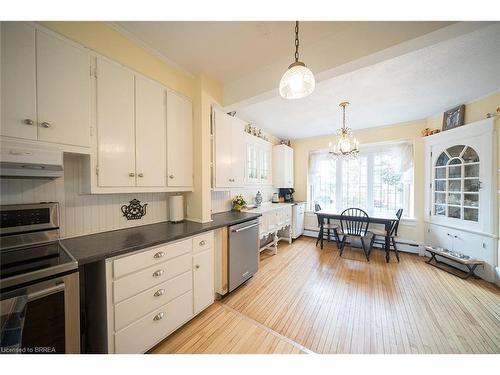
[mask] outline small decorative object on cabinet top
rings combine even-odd
[[[146,207],[148,204],[141,205],[140,201],[136,199],[132,199],[134,200],[129,201],[129,205],[123,205],[121,206],[121,210],[123,214],[127,219],[128,220],[135,220],[140,219],[144,216],[146,215]]]
[[[488,113],[486,114],[486,118],[492,118],[500,116],[500,107],[497,107],[495,113]]]
[[[239,211],[240,211],[247,206],[247,204],[243,196],[241,195],[236,195],[232,200],[232,210]]]
[[[282,140],[281,139],[280,144],[285,145],[291,147],[291,141],[289,140]]]
[[[228,112],[227,114],[232,117],[234,117],[236,115],[236,111],[230,111],[232,112]]]
[[[443,120],[442,131],[450,130],[451,129],[464,125],[465,105],[461,105],[444,112],[443,116]]]
[[[259,207],[262,203],[263,199],[262,195],[259,190],[255,197],[255,203],[256,207]]]
[[[441,131],[438,129],[434,129],[426,128],[424,129],[423,129],[421,133],[423,137],[439,133]]]

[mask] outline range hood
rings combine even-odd
[[[19,178],[55,178],[63,176],[63,155],[62,151],[56,148],[43,148],[35,145],[27,144],[1,142],[0,169],[0,177]]]

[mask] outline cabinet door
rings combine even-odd
[[[166,185],[166,106],[165,89],[160,85],[145,78],[135,76],[135,107],[136,129],[135,133],[136,137],[136,162],[137,186],[142,186],[157,187]]]
[[[215,131],[214,140],[215,168],[215,188],[224,188],[233,186],[232,165],[232,138],[231,136],[232,132],[231,128],[232,122],[232,118],[225,113],[217,109],[213,109],[214,133]]]
[[[1,22],[1,58],[0,62],[1,70],[1,102],[0,106],[1,118],[0,135],[7,136],[37,140],[36,97],[35,56],[35,28],[20,22]]]
[[[272,184],[272,145],[270,144],[266,144],[259,148],[259,179],[261,184]]]
[[[193,185],[193,146],[192,123],[192,102],[188,99],[168,90],[167,92],[167,162],[168,174],[167,185],[173,187],[189,187]]]
[[[109,62],[101,58],[97,58],[97,130],[98,152],[98,184],[102,187],[126,187],[135,186],[135,145],[134,112],[134,77],[132,73],[118,65]]]
[[[37,92],[38,114],[38,139],[44,141],[89,147],[90,143],[90,57],[87,51],[77,48],[62,40],[39,31],[37,31]]]
[[[231,117],[231,137],[230,141],[231,145],[231,162],[232,184],[231,186],[236,187],[240,187],[244,186],[245,182],[245,161],[244,132],[245,122],[235,117]]]
[[[248,184],[258,183],[260,175],[259,166],[259,150],[253,136],[248,134],[244,134],[245,142],[246,153],[245,166],[245,182]]]
[[[198,313],[214,302],[214,282],[213,275],[214,267],[213,262],[212,249],[193,255],[193,281],[194,303],[194,314]]]
[[[285,176],[285,183],[287,188],[293,188],[294,184],[294,175],[293,154],[293,149],[289,147],[285,147],[285,156],[284,160],[285,160],[284,166]]]

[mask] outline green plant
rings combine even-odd
[[[243,208],[247,206],[247,204],[243,196],[242,195],[238,195],[233,198],[232,199],[232,209],[235,210],[239,211]]]

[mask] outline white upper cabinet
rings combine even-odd
[[[37,92],[38,114],[38,139],[43,141],[80,146],[89,147],[90,143],[90,57],[87,51],[76,47],[56,37],[37,30],[37,42]]]
[[[1,115],[1,135],[26,139],[37,140],[36,96],[35,39],[35,28],[20,22],[1,22],[1,103],[0,107]]]
[[[242,187],[245,182],[245,153],[244,140],[243,136],[245,123],[243,121],[228,115],[219,109],[214,109],[212,120],[214,124],[214,139],[215,171],[214,175],[215,179],[213,186],[217,188]]]
[[[98,185],[102,187],[128,187],[135,186],[135,138],[134,115],[134,74],[118,65],[97,57],[97,83],[96,87],[97,95],[97,144],[98,166]]]
[[[190,187],[193,183],[193,163],[192,102],[188,99],[167,89],[167,183],[169,187]]]
[[[273,148],[273,184],[275,188],[294,188],[294,163],[293,159],[294,157],[293,150],[291,147],[284,145],[275,145]]]
[[[272,144],[264,140],[245,132],[244,136],[246,152],[245,175],[245,183],[249,184],[272,185],[272,180],[271,168],[272,162]]]
[[[137,186],[166,186],[166,145],[167,141],[166,128],[166,100],[164,87],[148,79],[142,77],[136,76],[135,81],[135,104],[136,128],[135,132],[136,138],[136,162]]]

